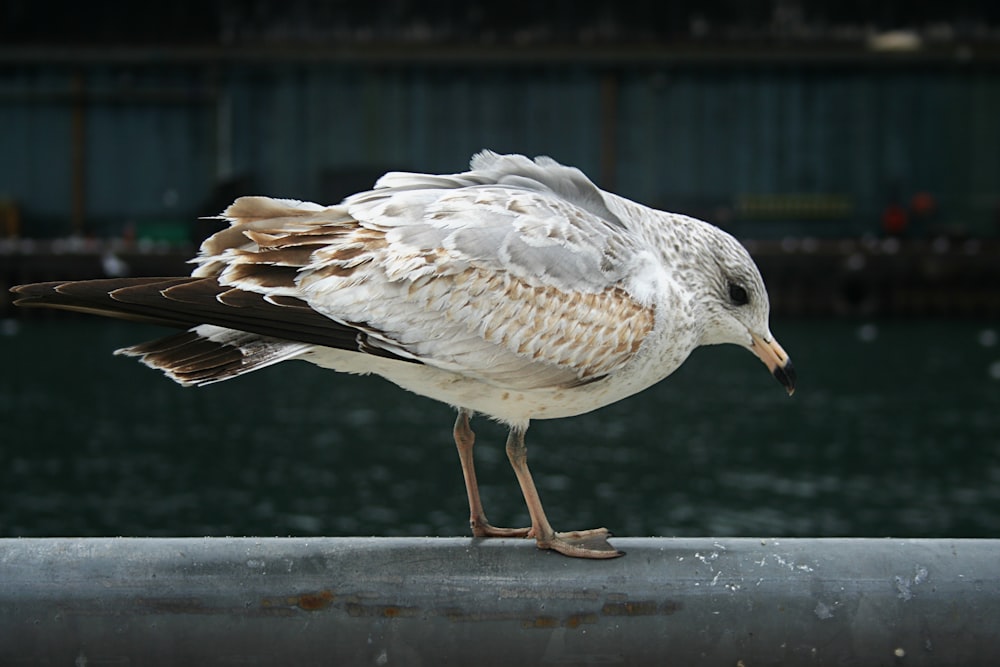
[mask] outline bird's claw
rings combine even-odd
[[[550,549],[567,556],[573,557],[595,559],[605,559],[614,558],[624,555],[624,552],[615,549],[608,541],[610,534],[606,528],[599,528],[590,530],[554,533],[548,537],[542,538],[536,537],[538,549]]]
[[[470,520],[470,526],[474,537],[481,538],[489,538],[493,537],[506,538],[521,538],[528,537],[531,532],[531,528],[510,528],[496,527],[492,525],[484,519],[478,520],[474,518]]]

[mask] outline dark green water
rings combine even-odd
[[[533,424],[528,434],[529,460],[551,521],[561,530],[606,526],[619,535],[1000,537],[1000,322],[893,322],[812,321],[776,321],[773,328],[799,368],[799,390],[791,400],[752,355],[734,348],[700,349],[677,374],[649,391],[588,416]],[[0,536],[339,535],[467,535],[467,508],[461,474],[450,433],[454,413],[449,408],[409,394],[379,379],[341,376],[300,363],[289,363],[206,389],[184,389],[130,359],[111,357],[112,350],[165,332],[97,319],[59,319],[6,325],[0,341]],[[504,429],[479,417],[477,455],[486,510],[495,524],[526,524],[526,511],[503,451]]]

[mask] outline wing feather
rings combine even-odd
[[[339,207],[287,210],[260,200],[238,201],[226,214],[240,213],[232,222],[251,244],[202,255],[200,271],[217,266],[220,284],[274,297],[294,296],[329,318],[367,332],[366,350],[376,349],[489,382],[521,389],[574,384],[606,375],[630,361],[655,323],[652,309],[628,291],[629,279],[638,265],[634,258],[641,254],[615,215],[598,206],[583,174],[551,173],[535,164],[523,173],[492,173],[503,167],[516,170],[524,165],[516,162],[497,165],[493,172],[440,176],[394,173],[382,178],[375,190],[349,198]],[[273,210],[279,217],[265,218]]]
[[[504,387],[528,389],[578,385],[612,373],[632,360],[655,323],[650,300],[632,292],[633,278],[649,264],[648,253],[609,206],[621,209],[579,171],[549,160],[483,153],[474,157],[470,172],[450,175],[387,173],[371,191],[349,197],[341,205],[326,207],[306,202],[255,197],[238,198],[222,215],[231,225],[203,242],[191,277],[55,283],[17,288],[19,303],[74,309],[192,329],[194,338],[182,334],[124,351],[172,373],[179,382],[205,383],[288,357],[291,344],[320,345],[419,362]],[[200,333],[202,325],[222,328],[226,340]],[[281,355],[267,346],[278,339]]]

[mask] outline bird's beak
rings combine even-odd
[[[788,394],[792,395],[795,389],[796,375],[794,368],[788,355],[776,340],[772,339],[768,341],[755,334],[751,334],[752,338],[750,349],[768,368],[777,380],[785,387]]]

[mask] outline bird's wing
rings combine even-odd
[[[506,387],[521,389],[578,384],[609,374],[631,359],[654,324],[652,308],[631,296],[625,285],[639,253],[622,223],[575,203],[549,186],[524,176],[508,185],[472,172],[472,178],[393,174],[380,181],[381,188],[348,199],[343,205],[322,209],[296,203],[256,198],[239,199],[224,215],[234,223],[223,238],[207,240],[196,275],[218,274],[221,284],[268,295],[298,297],[322,314],[367,333],[368,344],[391,354]]]
[[[15,288],[19,304],[66,308],[188,328],[198,336],[169,337],[154,349],[142,345],[126,352],[172,362],[182,357],[192,383],[210,382],[224,365],[232,375],[297,354],[313,344],[426,364],[509,389],[569,386],[592,381],[619,369],[634,356],[654,325],[653,308],[637,289],[651,253],[641,248],[624,223],[607,209],[603,194],[578,171],[549,161],[485,154],[475,157],[472,171],[455,175],[388,174],[375,189],[332,207],[258,197],[240,198],[224,214],[232,225],[203,242],[192,277],[47,283]],[[253,348],[252,363],[233,366],[230,358],[206,352],[203,338],[218,347]],[[240,331],[267,338],[267,345],[254,347]]]
[[[577,171],[579,182],[552,176],[535,162],[520,158],[551,178],[546,183],[530,170],[491,174],[481,169],[454,176],[387,174],[375,190],[350,197],[341,205],[324,209],[300,203],[260,198],[241,198],[223,214],[233,226],[205,242],[195,276],[217,275],[221,285],[263,294],[268,300],[295,296],[331,319],[365,332],[368,345],[388,353],[513,389],[564,386],[590,381],[615,371],[632,358],[653,326],[653,308],[632,296],[627,288],[639,251],[624,225],[609,212],[601,215],[600,192]]]

